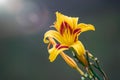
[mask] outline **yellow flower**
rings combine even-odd
[[[90,24],[86,24],[82,23],[78,24],[78,17],[69,17],[62,14],[58,12],[56,12],[56,18],[57,18],[54,24],[54,28],[57,30],[50,30],[45,33],[44,37],[44,41],[45,43],[49,43],[48,50],[48,51],[50,54],[49,58],[50,62],[53,62],[56,58],[58,55],[59,54],[65,50],[69,50],[67,49],[72,48],[76,51],[77,54],[77,56],[85,65],[86,63],[86,61],[84,56],[85,52],[85,49],[82,43],[80,43],[82,42],[78,40],[78,36],[83,32],[90,30],[95,30],[94,26]],[[50,44],[54,45],[52,46],[54,47],[50,48]],[[57,43],[55,42],[56,40],[57,42]]]

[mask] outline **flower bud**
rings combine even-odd
[[[70,67],[75,68],[77,67],[77,65],[75,61],[70,57],[63,52],[60,53],[60,54],[65,61]]]

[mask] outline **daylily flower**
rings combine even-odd
[[[78,41],[78,36],[83,32],[90,30],[93,30],[94,32],[95,29],[93,25],[89,24],[79,23],[78,25],[78,17],[69,17],[58,12],[56,12],[56,22],[55,20],[54,26],[55,30],[50,30],[45,33],[44,37],[44,41],[45,43],[49,43],[48,48],[48,52],[50,53],[49,58],[50,62],[53,62],[60,53],[66,50],[70,50],[68,49],[73,48],[75,51],[77,55],[78,59],[80,59],[80,61],[81,61],[85,64],[87,65],[87,62],[84,56],[85,54],[85,49],[83,45],[79,39]],[[51,43],[53,45],[51,49],[50,47]],[[55,41],[57,42],[54,42]]]

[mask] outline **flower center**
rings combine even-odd
[[[81,30],[80,28],[73,29],[67,22],[63,21],[61,24],[60,29],[60,34],[61,34],[63,38],[62,37],[63,41],[62,43],[67,45],[71,45],[75,42],[76,42],[78,38],[77,37]]]

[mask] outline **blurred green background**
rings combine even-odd
[[[100,60],[100,63],[102,67],[107,74],[110,80],[119,80],[120,62],[120,35],[119,37],[120,31],[120,2],[116,0],[0,0],[0,80],[80,80],[80,76],[78,72],[70,68],[64,61],[60,56],[52,63],[49,62],[48,57],[49,55],[47,51],[47,44],[43,44],[43,37],[45,32],[50,29],[49,26],[52,25],[55,20],[55,12],[58,11],[66,15],[79,17],[79,22],[88,23],[92,24],[95,26],[96,30],[95,32],[91,31],[87,32],[81,34],[80,39],[87,49],[95,56]]]

